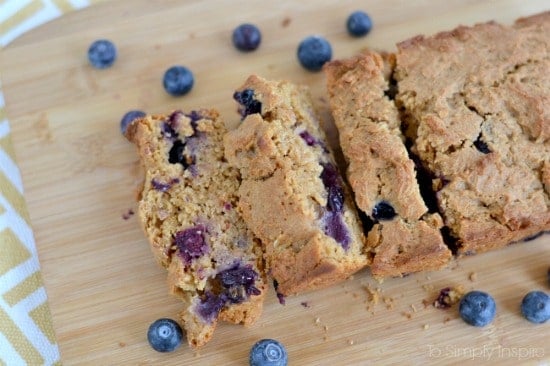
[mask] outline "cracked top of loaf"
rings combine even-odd
[[[408,137],[412,142],[412,151],[419,156],[422,164],[431,173],[440,211],[451,234],[457,242],[460,253],[470,254],[500,247],[550,229],[550,11],[519,20],[512,27],[491,22],[468,27],[463,26],[431,37],[418,36],[398,44],[394,74],[398,89],[396,100],[401,109]]]

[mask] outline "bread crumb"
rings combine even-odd
[[[413,312],[416,313],[417,313],[417,309],[414,304],[410,304],[410,306]]]
[[[321,323],[321,319],[318,317],[316,317],[315,320],[315,324],[318,325]]]
[[[350,345],[354,345],[354,340],[350,339],[349,341],[348,339],[348,344]]]
[[[411,318],[412,320],[412,314],[409,312],[402,312],[402,315],[406,317],[406,318],[410,320]]]
[[[432,292],[434,288],[434,286],[432,285],[425,284],[427,285],[422,285],[422,288],[427,292]]]
[[[423,330],[428,330],[429,328],[429,324],[424,324],[423,326]]]
[[[472,272],[468,275],[470,276],[468,277],[471,282],[475,282],[477,279],[477,274],[476,272]]]
[[[393,310],[394,308],[394,299],[391,297],[383,297],[383,301],[385,304],[387,309],[389,310]]]
[[[126,343],[121,341],[121,342],[118,343],[119,347],[123,348],[124,347],[126,346]]]
[[[371,284],[366,284],[368,285],[363,286],[367,294],[367,310],[372,311],[372,308],[379,303],[380,298],[379,293],[380,293],[380,289],[378,288],[374,290],[370,285]]]
[[[447,287],[442,289],[439,294],[435,301],[433,302],[433,306],[437,308],[444,309],[449,308],[460,301],[465,292],[464,286],[458,285],[454,287]]]
[[[284,18],[281,23],[282,27],[287,27],[291,22],[291,18],[287,16],[287,17]]]
[[[134,213],[133,209],[128,209],[126,212],[121,215],[121,217],[125,220],[129,220],[134,214]]]
[[[327,332],[328,330],[328,326],[326,325],[324,325],[324,331]]]

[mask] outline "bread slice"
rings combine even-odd
[[[267,270],[274,279],[278,293],[284,296],[331,285],[346,278],[369,264],[369,255],[358,216],[348,189],[338,170],[323,132],[308,89],[285,81],[269,81],[252,74],[234,95],[241,105],[242,121],[238,127],[226,135],[225,142],[226,155],[230,164],[240,170],[242,181],[238,191],[242,215],[249,227],[261,240],[264,247]]]
[[[185,114],[179,110],[167,115],[152,115],[133,121],[126,131],[126,137],[135,144],[144,173],[143,186],[139,194],[139,217],[156,259],[168,272],[168,284],[171,293],[183,301],[183,310],[180,315],[190,346],[202,347],[212,336],[219,319],[235,323],[251,324],[260,316],[267,288],[261,246],[258,240],[247,227],[237,210],[238,201],[237,192],[240,179],[238,171],[228,165],[224,158],[223,137],[226,131],[224,124],[215,110],[200,110]]]
[[[324,69],[327,79],[327,86],[332,114],[339,133],[340,144],[347,163],[347,176],[353,191],[358,208],[365,213],[373,225],[368,234],[368,245],[374,248],[375,255],[371,267],[372,274],[377,277],[399,276],[418,271],[438,269],[447,264],[452,254],[444,243],[440,230],[443,222],[437,213],[429,213],[421,194],[414,162],[409,156],[405,146],[405,139],[401,131],[400,114],[392,99],[391,73],[394,63],[393,55],[383,55],[373,52],[367,52],[350,59],[333,61],[325,65]]]

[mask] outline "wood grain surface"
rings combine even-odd
[[[218,108],[231,126],[239,120],[231,94],[251,72],[273,79],[282,78],[309,85],[326,118],[325,75],[304,71],[296,60],[296,45],[309,34],[322,34],[331,41],[335,58],[349,57],[366,47],[394,51],[395,43],[420,33],[427,34],[490,20],[511,24],[517,18],[549,9],[546,0],[452,0],[440,1],[356,0],[290,1],[197,0],[175,1],[122,0],[102,3],[61,18],[28,33],[11,43],[0,55],[1,80],[18,161],[22,173],[44,278],[64,364],[117,365],[246,365],[250,346],[260,338],[276,338],[287,346],[291,365],[487,364],[542,364],[550,362],[550,324],[534,325],[522,319],[518,308],[524,293],[534,289],[549,291],[545,273],[550,265],[550,235],[492,253],[456,260],[445,270],[376,283],[367,270],[332,288],[288,298],[285,307],[270,293],[261,319],[251,328],[220,324],[211,342],[197,353],[185,345],[172,354],[158,354],[149,347],[145,334],[150,323],[160,317],[175,317],[180,304],[167,294],[164,270],[155,264],[136,217],[127,212],[136,210],[135,191],[140,178],[134,147],[119,134],[119,118],[130,108],[162,113],[177,108],[188,110],[203,106]],[[473,328],[460,320],[456,306],[445,311],[430,306],[441,288],[459,285],[492,293],[499,308],[494,323],[484,328]],[[197,83],[189,95],[177,99],[166,94],[161,86],[162,73],[171,65],[184,64],[194,71]],[[112,68],[98,71],[87,64],[86,51],[91,42],[99,38],[109,38],[118,46],[119,58]],[[258,23],[264,35],[258,51],[246,54],[234,50],[229,39],[234,27],[243,22]],[[357,40],[345,32],[345,19],[351,11],[362,8],[373,16],[373,33]],[[329,117],[326,125],[333,142],[337,140]]]

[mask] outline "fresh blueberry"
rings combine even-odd
[[[377,220],[390,220],[397,215],[393,207],[388,203],[384,201],[381,201],[374,207],[372,213],[372,217]]]
[[[362,11],[355,11],[348,16],[346,26],[347,26],[347,30],[349,34],[355,37],[359,37],[364,36],[369,33],[372,28],[372,21],[369,15]]]
[[[129,124],[136,119],[143,117],[147,114],[146,113],[142,111],[138,110],[132,110],[126,113],[125,113],[120,122],[120,127],[122,135],[123,133],[124,135]]]
[[[111,66],[115,62],[117,55],[117,51],[115,45],[110,41],[105,39],[101,39],[93,42],[90,46],[88,50],[88,59],[91,65],[96,68],[101,69],[107,68]]]
[[[523,299],[521,305],[521,311],[524,317],[531,322],[536,323],[544,323],[550,319],[550,296],[545,293],[541,291],[532,291],[527,293]]]
[[[147,334],[147,338],[153,349],[159,352],[171,352],[178,348],[181,345],[183,337],[183,333],[181,328],[178,323],[171,319],[165,318],[161,318],[152,323],[149,328]]]
[[[194,77],[192,72],[187,68],[183,66],[177,65],[169,68],[166,71],[163,78],[163,85],[166,91],[170,94],[174,96],[181,96],[187,94],[192,88],[194,84]]]
[[[252,24],[245,23],[240,25],[234,29],[232,37],[232,41],[234,46],[239,50],[245,52],[256,50],[259,46],[261,42],[261,33],[258,27]]]
[[[249,362],[250,366],[286,366],[288,363],[288,356],[285,347],[278,341],[271,339],[262,339],[254,344],[250,351]]]
[[[332,56],[332,48],[329,42],[324,38],[320,36],[308,36],[300,42],[297,52],[298,59],[301,65],[306,69],[312,71],[319,71],[325,63],[331,60]]]
[[[496,313],[496,305],[494,299],[487,293],[480,291],[471,291],[463,296],[459,304],[459,313],[462,319],[467,323],[474,326],[481,327],[485,326],[491,322],[494,318]]]

